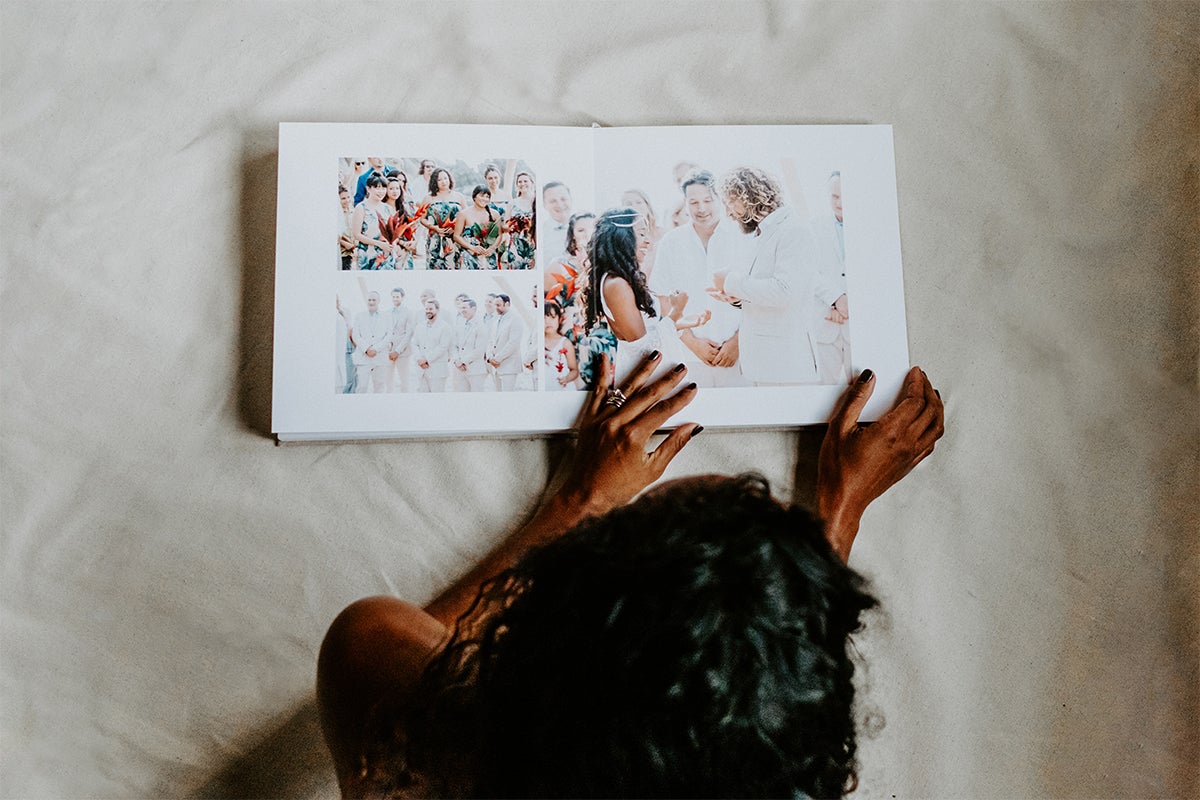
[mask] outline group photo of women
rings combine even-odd
[[[431,158],[387,158],[377,157],[343,157],[338,160],[339,234],[340,270],[528,270],[536,268],[536,184],[534,175],[522,159],[493,159],[471,165],[461,160],[450,163]]]
[[[840,171],[810,168],[802,172],[783,159],[776,171],[744,166],[712,170],[690,160],[664,163],[654,192],[633,185],[613,191],[617,176],[598,188],[604,211],[571,210],[560,245],[548,242],[548,250],[562,248],[544,271],[546,335],[544,358],[548,374],[558,375],[563,389],[589,388],[597,355],[607,354],[616,365],[616,384],[651,351],[663,352],[663,364],[685,362],[691,380],[704,387],[723,388],[845,382],[849,377],[850,363]],[[654,171],[627,169],[622,172],[648,182]]]

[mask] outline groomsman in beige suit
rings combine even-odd
[[[488,342],[488,335],[486,327],[478,314],[477,304],[474,299],[468,297],[461,300],[462,320],[456,332],[456,345],[452,360],[451,387],[453,391],[482,392],[484,388],[487,371],[486,353]]]
[[[392,338],[392,324],[390,315],[380,312],[380,294],[372,290],[367,296],[367,311],[356,314],[350,337],[356,346],[351,358],[356,370],[356,393],[380,393],[385,391],[387,378],[392,365],[387,356],[391,348]]]

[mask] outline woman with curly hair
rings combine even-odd
[[[683,354],[677,331],[704,323],[709,317],[680,318],[686,300],[677,304],[674,297],[666,315],[660,314],[656,299],[649,291],[638,258],[639,249],[645,248],[648,234],[644,217],[632,208],[609,209],[598,220],[590,245],[588,279],[584,296],[587,335],[579,357],[579,364],[590,365],[598,353],[607,352],[614,359],[616,380],[620,382],[650,351],[661,351],[671,361],[681,360]],[[591,369],[580,369],[586,385],[591,387],[594,376]]]
[[[672,458],[701,430],[695,423],[683,423],[648,453],[648,437],[695,397],[695,384],[678,389],[687,369],[678,366],[656,381],[650,377],[663,356],[653,353],[623,386],[619,403],[606,388],[613,365],[600,364],[604,378],[586,399],[575,456],[562,487],[546,499],[534,516],[473,570],[422,610],[392,597],[370,597],[348,606],[331,625],[318,658],[318,700],[323,730],[344,796],[641,797],[838,797],[856,786],[853,635],[861,627],[863,613],[877,604],[860,576],[846,565],[865,508],[931,452],[944,427],[941,401],[919,368],[907,374],[899,403],[868,428],[857,421],[875,385],[868,370],[848,389],[832,419],[819,457],[816,514],[776,500],[762,477],[708,475],[669,481],[630,500],[660,476]]]
[[[427,256],[427,270],[459,269],[459,251],[453,239],[455,221],[459,212],[468,202],[461,193],[454,191],[454,180],[448,169],[438,167],[431,170],[428,187],[429,193],[421,202],[421,207],[426,209],[419,222],[428,231]]]

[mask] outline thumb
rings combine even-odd
[[[830,426],[842,434],[848,433],[857,426],[860,415],[867,402],[872,395],[875,383],[874,373],[870,369],[865,369],[854,383],[850,385],[842,397],[839,405],[830,419]]]

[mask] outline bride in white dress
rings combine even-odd
[[[579,361],[580,372],[588,386],[593,380],[593,360],[600,352],[608,352],[615,364],[614,385],[621,385],[630,372],[652,351],[659,350],[662,358],[653,378],[664,373],[683,360],[683,347],[677,331],[705,323],[707,314],[685,319],[679,315],[686,304],[686,295],[673,295],[666,314],[662,313],[655,298],[650,292],[640,265],[640,255],[646,251],[649,241],[645,219],[636,210],[624,208],[607,210],[597,221],[589,249],[589,275],[586,300],[588,334],[582,343]]]

